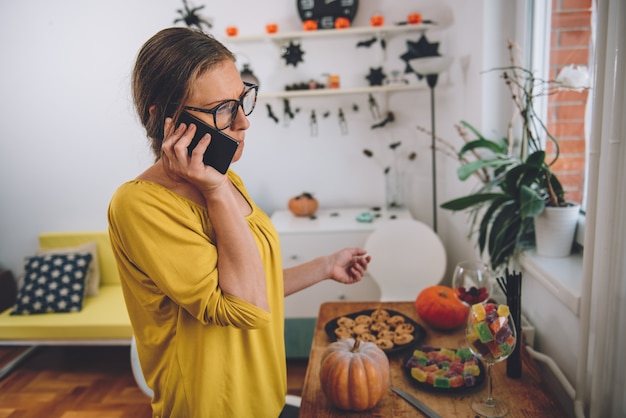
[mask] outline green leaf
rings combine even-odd
[[[449,210],[456,211],[463,210],[497,198],[504,195],[500,193],[484,193],[482,194],[473,194],[469,195],[446,202],[440,205],[441,208]]]
[[[524,219],[529,218],[533,218],[540,214],[544,210],[545,206],[545,202],[538,193],[526,185],[522,185],[520,191],[520,216]]]
[[[489,207],[485,212],[482,220],[479,227],[479,236],[478,240],[479,248],[481,255],[484,250],[487,239],[490,224],[493,216],[501,207],[504,204],[510,200],[510,196],[503,196],[493,200],[493,201]]]
[[[470,162],[461,166],[457,170],[457,176],[459,180],[464,181],[477,171],[481,170],[487,167],[497,167],[505,165],[510,164],[510,161],[498,158],[493,159],[483,159]]]
[[[543,166],[545,162],[545,151],[543,150],[539,150],[529,155],[525,162],[525,164],[531,165],[536,167],[539,168],[543,167]]]
[[[461,121],[460,124],[468,129],[478,137],[478,139],[485,140],[487,140],[480,132],[469,123],[466,121]]]
[[[518,209],[514,203],[510,203],[503,206],[502,210],[496,216],[491,226],[488,247],[492,268],[495,269],[509,259],[514,252],[516,247],[518,234],[522,224],[522,221],[519,215]]]
[[[460,150],[459,153],[459,157],[462,157],[466,153],[473,150],[480,149],[486,149],[491,151],[496,154],[502,155],[506,155],[507,150],[498,143],[490,140],[482,139],[467,142]]]

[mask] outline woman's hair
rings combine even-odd
[[[164,135],[164,122],[166,117],[173,117],[176,122],[186,101],[190,97],[192,85],[198,77],[226,60],[235,61],[235,57],[227,48],[214,38],[198,30],[181,27],[174,27],[159,31],[144,44],[138,54],[132,77],[132,93],[136,110],[150,140],[156,159],[160,157],[162,143]]]

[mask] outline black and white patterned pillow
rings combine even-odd
[[[92,254],[53,254],[51,255],[35,256],[25,258],[25,275],[23,284],[20,290],[18,299],[10,315],[23,315],[56,312],[79,312],[82,308],[86,275],[92,258]]]

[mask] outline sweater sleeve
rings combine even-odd
[[[163,306],[172,301],[202,323],[246,329],[261,328],[267,326],[270,317],[269,313],[239,298],[224,294],[219,286],[217,263],[218,256],[214,234],[205,208],[183,198],[156,184],[142,181],[132,181],[120,187],[113,197],[109,207],[109,227],[112,245],[117,259],[121,277],[126,283],[128,290],[143,304],[142,308],[154,312],[168,312]]]

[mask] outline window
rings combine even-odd
[[[592,24],[593,20],[592,0],[554,0],[550,2],[537,1],[533,11],[533,26],[545,25],[545,28],[533,27],[533,32],[543,34],[532,39],[534,68],[543,68],[546,74],[540,78],[554,80],[563,67],[570,65],[586,66],[591,72],[592,62]],[[585,210],[585,197],[586,157],[590,119],[591,95],[588,90],[580,92],[568,90],[549,95],[547,99],[547,128],[559,141],[560,155],[553,169],[561,181],[566,193],[566,199],[580,204]],[[554,155],[554,145],[550,142],[545,146],[549,155]],[[549,46],[546,50],[540,43],[545,43],[546,39],[550,40]]]

